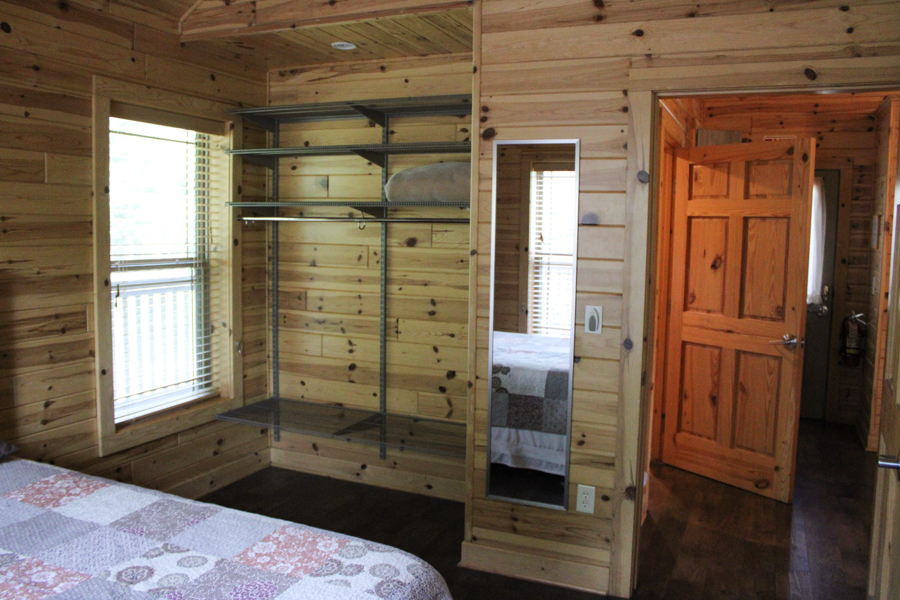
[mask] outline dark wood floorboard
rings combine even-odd
[[[723,599],[864,600],[867,571],[875,465],[874,454],[863,452],[852,428],[802,421],[794,505],[784,505],[662,464],[652,467],[650,509],[642,529],[638,586],[634,597],[640,600]],[[459,568],[464,512],[463,504],[272,468],[266,469],[203,498],[207,502],[356,536],[400,548],[428,561],[444,576],[455,600],[588,600],[598,596]]]

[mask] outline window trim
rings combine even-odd
[[[231,343],[231,351],[225,360],[226,370],[218,396],[193,402],[117,425],[114,421],[112,314],[110,292],[109,135],[109,116],[131,117],[143,114],[146,119],[209,133],[223,134],[230,139],[231,148],[240,149],[243,136],[241,121],[227,113],[231,105],[143,85],[94,76],[92,100],[93,218],[93,254],[94,276],[93,321],[99,456],[105,456],[209,422],[220,412],[243,405],[243,368],[240,350],[242,335],[242,303],[240,269],[242,250],[241,230],[234,219],[227,219],[228,259],[227,293]],[[237,200],[240,194],[241,162],[240,157],[233,157],[229,163],[229,200]]]

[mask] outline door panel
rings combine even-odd
[[[727,248],[728,218],[691,217],[689,221],[688,262],[687,266],[688,280],[685,302],[685,310],[713,313],[723,313],[725,293],[725,270],[724,266]]]
[[[675,302],[669,320],[666,366],[666,419],[663,456],[666,463],[786,502],[791,500],[803,349],[776,344],[787,334],[802,340],[805,317],[808,217],[815,148],[810,139],[787,142],[770,142],[684,149],[676,152],[676,167],[671,290],[673,299],[683,293],[683,303]]]
[[[742,267],[742,317],[762,319],[784,322],[784,312],[787,270],[787,262],[790,248],[789,239],[790,218],[774,218],[746,217],[744,221],[744,258]]]
[[[737,351],[737,390],[734,436],[734,446],[768,456],[774,455],[775,445],[774,434],[780,384],[782,362],[780,358],[748,352]]]
[[[700,437],[715,439],[718,419],[718,402],[721,371],[721,361],[722,349],[695,344],[684,344],[684,374],[683,397],[681,407],[681,418],[682,430]]]

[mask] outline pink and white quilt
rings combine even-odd
[[[398,549],[306,526],[192,501],[27,460],[0,461],[0,600],[302,600],[452,600],[441,576],[427,563]]]

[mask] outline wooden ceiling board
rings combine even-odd
[[[230,39],[252,46],[256,44],[270,44],[278,47],[281,51],[268,54],[267,58],[270,69],[320,64],[464,53],[472,50],[472,13],[467,9],[439,13],[378,19],[351,23],[327,25]],[[332,48],[331,44],[337,41],[353,42],[357,47],[354,51],[343,51]]]
[[[861,92],[852,94],[780,95],[756,95],[717,97],[706,97],[698,99],[703,113],[707,117],[738,116],[765,110],[769,115],[777,114],[786,116],[793,115],[802,115],[819,116],[825,114],[847,117],[862,117],[874,114],[885,98],[885,92]]]
[[[464,0],[355,0],[351,2],[325,2],[319,0],[204,0],[182,20],[182,41],[205,39],[315,27],[333,23],[345,23],[447,10],[456,7],[466,7],[469,3]]]

